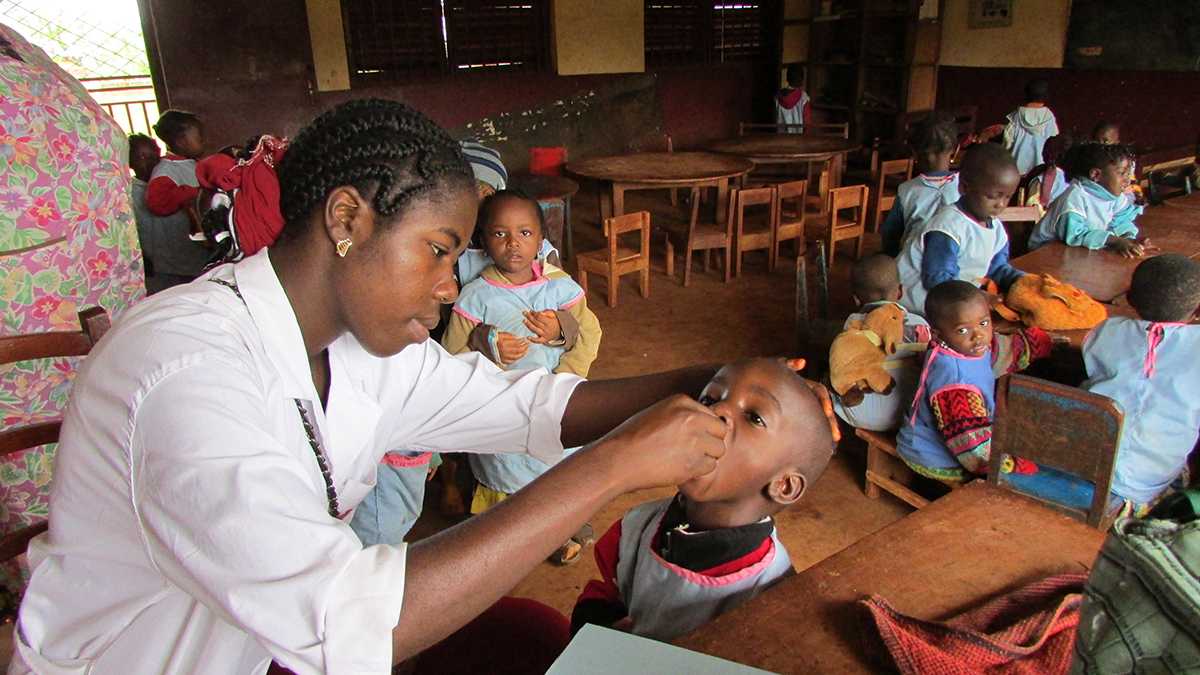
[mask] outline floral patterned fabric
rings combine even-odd
[[[0,307],[3,313],[0,335],[80,329],[77,311],[100,304],[114,318],[144,295],[143,266],[131,209],[126,134],[91,98],[84,87],[14,31],[0,23]],[[0,418],[6,428],[62,417],[77,359],[61,359],[18,363],[0,367]],[[44,446],[0,460],[0,531],[11,531],[46,518],[54,446]],[[1,581],[10,594],[18,589],[9,576]]]

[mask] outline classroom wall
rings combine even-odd
[[[600,4],[589,0],[554,0],[552,7],[554,56],[557,74],[563,75],[644,72],[644,3],[640,0],[608,0]]]
[[[211,146],[237,142],[264,131],[291,135],[321,111],[348,99],[375,96],[400,100],[418,108],[448,129],[464,131],[467,124],[509,113],[544,109],[557,101],[592,91],[613,92],[612,105],[623,105],[620,93],[634,84],[630,78],[652,77],[662,125],[672,136],[677,148],[690,148],[736,133],[736,122],[754,118],[755,101],[768,101],[774,88],[773,72],[759,72],[749,64],[709,65],[665,69],[642,75],[599,75],[561,76],[550,73],[469,73],[405,84],[352,85],[349,91],[317,91],[305,0],[267,0],[230,7],[224,3],[203,3],[196,0],[140,0],[150,17],[162,67],[162,92],[172,106],[197,112],[205,121]],[[618,137],[622,130],[602,128],[591,151],[620,151],[627,138]],[[521,169],[527,162],[527,156],[505,157],[512,168]],[[572,125],[574,121],[564,116],[553,124]],[[645,125],[653,125],[656,120],[647,116]],[[634,97],[630,104],[641,105],[641,99]]]
[[[968,24],[968,11],[973,2],[966,0],[949,0],[943,3],[943,28],[941,48],[941,64],[953,66],[1042,68],[1056,68],[1062,66],[1067,24],[1069,18],[1070,0],[1014,0],[1012,26],[993,28],[970,28]]]

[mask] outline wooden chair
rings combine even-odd
[[[805,133],[809,135],[849,139],[849,122],[839,122],[837,123],[813,123],[805,125]]]
[[[867,443],[867,461],[864,492],[868,498],[877,499],[881,489],[897,497],[917,509],[923,508],[931,501],[919,494],[906,484],[917,475],[901,460],[896,447],[896,434],[892,432],[878,432],[855,428],[855,434]],[[896,473],[900,474],[901,480],[896,479]]]
[[[833,340],[842,330],[844,321],[830,319],[829,285],[824,242],[818,241],[813,253],[816,272],[815,277],[817,288],[817,312],[810,312],[807,269],[808,263],[806,254],[797,256],[795,267],[795,319],[796,353],[806,359],[805,375],[812,380],[821,380],[827,375],[829,350]]]
[[[801,124],[771,123],[761,123],[739,122],[738,131],[738,136],[745,136],[749,134],[758,133],[778,134],[783,133],[801,133],[807,125]]]
[[[1002,473],[1001,468],[1005,455],[1020,457],[1040,465],[1052,467],[1090,482],[1095,486],[1094,495],[1089,508],[1084,511],[1032,495],[1026,495],[1101,530],[1107,530],[1118,514],[1123,504],[1122,500],[1109,498],[1124,414],[1110,398],[1075,388],[1016,373],[997,382],[996,405],[988,479],[990,483],[1020,492],[1006,480],[1011,475]]]
[[[635,272],[640,273],[640,293],[643,298],[649,298],[650,242],[650,214],[646,210],[605,219],[603,225],[608,244],[608,248],[579,254],[577,260],[580,285],[586,295],[588,288],[587,278],[588,272],[606,277],[608,284],[607,302],[609,307],[617,307],[619,281],[621,276]],[[636,251],[620,246],[621,234],[635,231],[640,232],[640,248]]]
[[[1005,226],[1010,243],[1010,257],[1016,257],[1022,255],[1028,251],[1028,240],[1041,217],[1040,209],[1035,206],[1009,206],[1004,209],[998,217]]]
[[[683,287],[689,286],[693,251],[704,251],[704,272],[709,270],[712,250],[724,250],[724,282],[729,283],[732,273],[733,228],[734,224],[733,211],[734,201],[731,194],[728,211],[722,224],[711,222],[700,224],[701,188],[693,187],[690,194],[691,214],[687,231],[683,233],[677,233],[669,229],[665,232],[666,254],[666,274],[673,278],[676,241],[684,251]]]
[[[851,240],[856,241],[854,259],[861,257],[870,189],[863,185],[835,188],[829,191],[827,212],[810,219],[807,225],[807,237],[820,240],[828,243],[828,263],[831,270],[834,266],[837,242]],[[845,211],[854,212],[851,217],[842,216]]]
[[[782,242],[789,240],[794,242],[794,252],[797,258],[802,257],[806,250],[806,241],[804,235],[808,181],[804,179],[775,184],[777,223],[774,250],[774,256],[777,263]]]
[[[109,328],[110,322],[105,310],[99,307],[93,307],[80,312],[79,317],[82,328],[79,332],[51,332],[16,335],[0,338],[0,363],[4,364],[27,360],[86,355]],[[16,427],[8,427],[0,431],[0,457],[6,457],[23,450],[57,442],[61,426],[61,420],[52,420]],[[24,553],[29,541],[47,529],[48,523],[44,521],[15,531],[0,537],[0,561],[7,561]]]
[[[879,231],[883,222],[883,214],[891,210],[896,201],[898,185],[912,178],[913,160],[909,158],[888,160],[879,162],[874,181],[875,186],[874,205],[872,216],[872,231]],[[893,183],[888,184],[891,178]]]
[[[774,186],[754,188],[735,189],[730,192],[731,213],[735,220],[736,248],[735,276],[741,275],[743,257],[746,252],[754,250],[766,250],[768,255],[768,270],[773,272],[775,265],[775,233],[778,222],[778,214],[776,210],[776,192]],[[752,206],[766,206],[767,221],[753,228],[747,227],[746,209]]]

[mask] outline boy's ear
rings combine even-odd
[[[1093,168],[1089,170],[1088,175],[1089,179],[1093,181],[1097,181],[1102,175],[1103,171],[1099,168]]]
[[[903,298],[904,288],[902,284],[898,284],[894,293],[892,299],[897,302]]]
[[[777,504],[785,507],[793,504],[801,498],[807,489],[807,480],[803,474],[793,470],[789,470],[774,478],[768,486],[766,491],[769,499]]]

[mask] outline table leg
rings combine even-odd
[[[837,153],[831,158],[830,177],[830,181],[829,188],[835,188],[840,187],[840,183],[842,176],[845,158],[845,154]]]
[[[604,220],[613,217],[614,196],[616,189],[615,184],[611,183],[601,183],[598,196],[601,225],[602,226]]]
[[[612,217],[620,216],[625,214],[624,202],[625,186],[621,184],[614,182],[612,188],[611,205]]]
[[[729,182],[728,178],[722,178],[717,181],[716,218],[717,223],[725,224],[728,209],[729,197]]]

